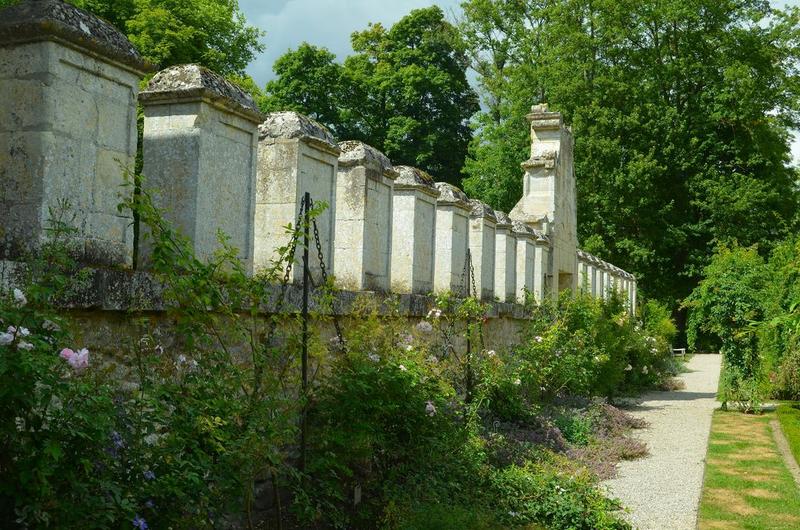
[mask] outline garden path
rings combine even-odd
[[[610,495],[619,499],[630,511],[627,518],[636,529],[671,530],[695,529],[702,486],[704,467],[713,410],[717,407],[716,394],[720,369],[720,355],[697,354],[688,361],[688,372],[678,377],[685,382],[685,388],[679,391],[646,393],[630,411],[633,415],[647,420],[651,426],[637,433],[637,437],[646,443],[650,454],[642,459],[619,463],[617,477],[604,483]]]

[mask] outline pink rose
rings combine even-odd
[[[73,357],[74,357],[75,353],[72,349],[68,348],[63,348],[59,355],[62,359],[68,361]]]

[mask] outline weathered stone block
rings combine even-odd
[[[73,247],[80,260],[93,264],[131,266],[132,260],[131,215],[120,215],[117,211],[125,170],[132,168],[136,150],[136,103],[139,80],[148,67],[124,35],[104,21],[73,6],[56,0],[22,1],[0,12],[0,92],[5,98],[0,114],[0,216],[0,257],[18,257],[36,249],[47,238],[46,229],[50,220],[50,208],[67,208],[66,218],[74,218],[75,234]]]
[[[439,193],[434,184],[434,179],[424,171],[408,166],[397,166],[398,176],[394,183],[392,235],[391,286],[392,292],[421,294],[433,292],[433,285],[435,249],[436,203]]]
[[[497,220],[495,246],[495,272],[494,295],[502,302],[514,302],[516,298],[516,237],[513,232],[512,221],[505,212],[495,210],[495,215]]]
[[[528,292],[535,297],[534,286],[536,255],[536,249],[535,242],[536,236],[532,228],[519,221],[513,221],[513,230],[517,245],[516,250],[516,295],[518,303],[524,303]]]
[[[140,97],[145,113],[143,148],[145,187],[154,189],[154,204],[164,210],[166,219],[191,239],[196,255],[202,259],[211,256],[219,247],[218,230],[228,237],[228,243],[237,249],[247,271],[253,272],[253,260],[256,174],[258,127],[262,117],[251,97],[238,87],[216,74],[198,65],[181,65],[168,68],[156,74]],[[150,258],[149,244],[141,247],[142,262],[145,266]]]
[[[441,193],[437,200],[435,228],[436,236],[434,278],[434,291],[452,291],[458,294],[464,294],[467,279],[465,268],[469,237],[469,213],[471,209],[466,195],[458,188],[450,184],[442,182],[436,182],[435,187]]]
[[[469,216],[469,246],[472,264],[474,271],[475,290],[472,294],[483,300],[492,300],[494,296],[495,264],[495,244],[497,220],[494,211],[486,204],[478,200],[472,199],[469,202],[471,208]]]
[[[313,120],[295,112],[276,112],[267,115],[266,119],[259,127],[259,134],[256,203],[255,266],[256,271],[267,269],[276,257],[276,249],[286,246],[291,236],[286,229],[287,225],[296,226],[304,193],[309,192],[315,203],[325,203],[329,206],[316,218],[325,265],[329,272],[335,273],[333,244],[335,223],[337,167],[340,150],[329,131]],[[292,282],[302,281],[302,267],[293,267]],[[317,259],[312,259],[310,266],[313,274],[318,278],[320,267]],[[301,244],[295,252],[295,259],[298,263],[302,256]]]
[[[358,291],[363,290],[388,291],[390,286],[392,246],[392,210],[394,181],[397,175],[388,158],[373,147],[358,141],[346,141],[338,144],[341,151],[338,161],[335,206],[334,266],[337,283],[341,288]]]

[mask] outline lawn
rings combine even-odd
[[[777,448],[769,422],[777,417],[775,413],[753,415],[736,412],[715,411],[712,423],[698,523],[699,529],[800,529],[800,493]],[[800,440],[800,411],[794,408],[796,428],[793,447],[800,449],[797,445]]]
[[[780,404],[777,410],[777,415],[782,429],[789,443],[792,453],[797,461],[800,462],[800,403],[794,403],[789,402]]]

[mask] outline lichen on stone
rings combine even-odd
[[[490,220],[496,222],[497,220],[494,210],[487,204],[477,199],[469,199],[469,204],[471,209],[470,213],[470,217],[477,218],[485,218]]]
[[[396,185],[421,186],[435,190],[435,180],[430,174],[416,167],[401,165],[402,166],[394,166],[399,175],[395,182]]]
[[[440,192],[439,202],[454,203],[459,204],[465,207],[469,208],[469,198],[464,192],[454,185],[444,182],[436,182],[435,185],[436,189]]]
[[[338,147],[334,138],[330,131],[321,124],[305,115],[292,111],[280,111],[267,114],[265,120],[259,126],[259,136],[260,140],[269,139],[314,139],[323,142],[333,149],[338,151]]]
[[[242,111],[251,116],[261,118],[260,112],[251,95],[239,87],[217,74],[206,68],[196,64],[185,64],[170,67],[160,71],[151,79],[146,90],[140,94],[140,100],[144,102],[152,102],[177,96],[197,96],[206,97],[214,101],[221,102],[235,110]]]
[[[385,173],[390,173],[392,176],[396,174],[391,162],[387,156],[375,148],[360,141],[350,140],[338,143],[341,152],[339,158],[339,166],[345,166],[364,165],[379,169]]]
[[[139,72],[144,72],[151,69],[127,37],[109,23],[90,13],[60,0],[26,0],[0,11],[0,44],[8,44],[30,42],[53,39],[63,40],[123,64]]]

